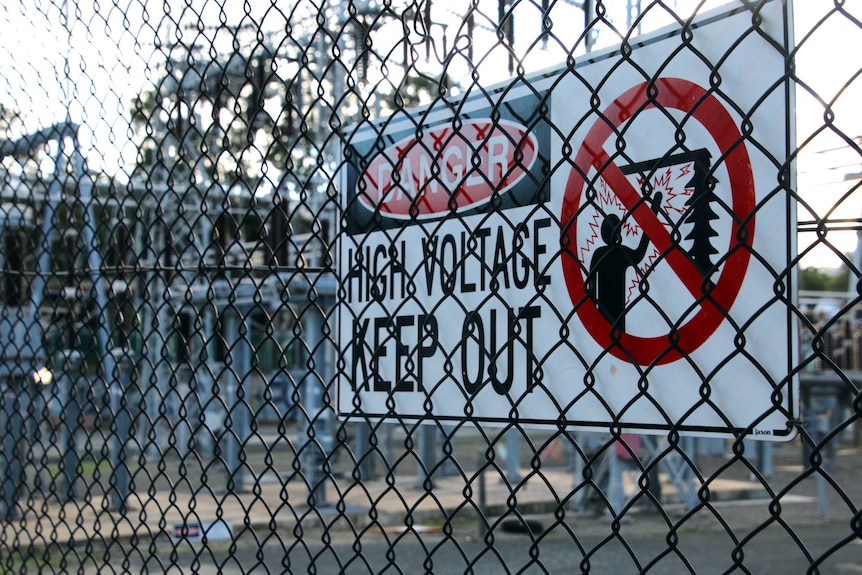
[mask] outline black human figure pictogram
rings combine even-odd
[[[615,214],[608,214],[604,219],[601,226],[601,236],[606,245],[596,249],[591,260],[587,286],[588,293],[596,303],[599,310],[612,325],[621,332],[625,331],[626,292],[627,288],[626,274],[629,267],[637,267],[643,259],[649,244],[649,238],[642,232],[637,248],[626,247],[622,241],[622,219]],[[659,214],[662,193],[654,193],[651,202],[653,213]]]
[[[691,243],[685,251],[691,262],[704,278],[704,285],[713,285],[710,276],[716,272],[712,257],[719,252],[712,243],[718,235],[713,223],[719,218],[713,206],[717,203],[716,188],[717,180],[711,167],[711,154],[707,149],[703,148],[619,167],[624,175],[638,174],[645,180],[649,180],[659,169],[691,163],[692,176],[683,186],[690,192],[682,222],[688,226],[689,232],[684,238]],[[606,245],[596,249],[590,264],[590,271],[587,281],[587,291],[605,318],[617,329],[625,332],[626,289],[626,273],[629,267],[637,267],[643,259],[649,244],[649,237],[642,233],[638,246],[633,249],[622,244],[622,222],[618,215],[608,214],[602,222],[601,235]],[[654,192],[651,201],[653,213],[659,214],[662,193]]]

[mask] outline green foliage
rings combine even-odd
[[[848,287],[849,269],[845,267],[838,271],[825,270],[821,268],[806,267],[801,269],[799,276],[799,286],[801,290],[822,291],[847,291]]]
[[[21,124],[21,116],[19,111],[13,106],[0,102],[0,137],[4,138],[17,136],[20,132]]]
[[[444,74],[440,79],[421,75],[405,77],[401,85],[395,88],[391,94],[380,94],[386,110],[391,113],[401,109],[417,107],[428,103],[438,97],[441,93],[446,91],[451,82],[448,76]]]

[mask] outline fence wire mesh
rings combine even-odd
[[[859,469],[862,249],[858,248],[862,122],[858,114],[862,9],[852,2],[739,1],[724,5],[746,17],[737,37],[716,39],[720,54],[697,48],[698,22],[720,3],[679,0],[515,0],[125,1],[68,0],[4,5],[0,10],[0,259],[3,265],[0,286],[0,573],[202,572],[375,573],[854,573],[862,560]],[[594,216],[581,206],[567,218],[534,207],[529,222],[503,215],[507,252],[488,238],[489,260],[473,279],[487,289],[479,305],[449,290],[445,303],[424,302],[417,287],[429,256],[443,268],[446,254],[397,252],[424,214],[414,182],[445,192],[446,221],[465,222],[455,190],[473,177],[493,187],[486,212],[507,213],[500,186],[467,161],[444,172],[418,162],[406,172],[402,157],[377,170],[408,197],[397,226],[379,203],[358,225],[352,218],[372,194],[354,177],[355,198],[343,194],[351,169],[366,170],[397,120],[409,142],[427,142],[429,109],[461,114],[463,102],[485,102],[490,132],[514,125],[501,93],[519,90],[541,100],[549,66],[578,81],[591,97],[566,101],[568,128],[552,122],[548,106],[538,106],[522,137],[544,133],[552,144],[546,172],[532,173],[532,190],[541,196],[560,174],[577,171],[575,134],[585,123],[607,125],[632,173],[656,174],[660,160],[646,167],[630,155],[634,134],[614,123],[603,88],[613,72],[593,82],[578,70],[597,53],[614,69],[635,69],[652,91],[680,52],[696,57],[706,92],[698,102],[720,99],[740,135],[713,164],[728,165],[741,146],[770,166],[771,197],[788,208],[773,240],[782,265],[744,242],[749,215],[733,223],[740,243],[729,255],[702,244],[694,261],[732,270],[740,251],[766,279],[747,316],[731,315],[707,273],[699,305],[721,310],[735,345],[711,372],[685,345],[685,319],[662,315],[655,268],[687,239],[680,224],[632,285],[668,332],[656,357],[638,364],[642,348],[626,337],[625,310],[598,309],[613,324],[601,354],[639,365],[629,401],[616,406],[594,383],[604,365],[567,337],[590,298],[557,313],[557,325],[531,324],[551,348],[501,377],[502,348],[461,369],[461,349],[487,343],[477,329],[461,331],[448,305],[473,318],[496,305],[521,309],[496,319],[511,340],[526,341],[530,306],[546,301],[544,274],[567,258],[591,272],[566,241],[568,229]],[[551,404],[539,427],[520,420],[513,385],[544,390],[560,349],[580,359],[584,392],[568,404]],[[396,327],[415,334],[411,349],[363,342],[373,360],[358,364],[337,323],[391,305],[390,315],[414,313]],[[722,411],[720,370],[742,362],[771,386],[770,405],[740,425]],[[407,415],[380,371],[388,352],[416,387],[464,396],[460,417],[440,417],[429,400]],[[671,119],[673,136],[654,156],[697,165],[693,125],[652,94],[634,117],[654,107]],[[725,89],[741,75],[758,87],[764,64],[743,54],[754,40],[769,45],[783,67],[773,88],[734,99]],[[634,54],[657,29],[671,29],[672,55],[644,70]],[[680,416],[653,400],[661,383],[697,391],[696,406]],[[559,243],[533,252],[549,261],[547,269],[518,259],[523,238],[555,233]],[[789,46],[773,35],[763,14],[776,4],[794,16]],[[630,434],[628,414],[645,398],[654,404],[660,426]],[[755,441],[759,421],[778,415],[787,420],[790,442]],[[690,418],[699,408],[712,410],[729,437],[699,437]],[[510,403],[496,418],[481,417],[482,404],[469,398],[489,385]],[[464,223],[471,247],[452,248],[452,269],[466,269],[485,233]],[[763,334],[755,326],[776,311],[793,327],[787,336]],[[692,366],[686,381],[657,382],[668,360]],[[757,111],[772,106],[773,89],[792,103],[767,125]],[[451,331],[463,346],[433,357],[426,340],[441,341]],[[582,173],[588,201],[601,210],[599,175]],[[510,301],[500,270],[510,270],[505,279],[533,291],[528,301]],[[783,373],[769,373],[768,358],[748,351],[756,344],[784,359]],[[739,214],[718,201],[696,226]],[[649,182],[631,214],[656,206]],[[369,337],[397,338],[392,324],[372,324]],[[389,242],[379,257],[366,241],[373,230]],[[383,402],[367,410],[360,389],[382,392]],[[727,405],[755,404],[750,395],[736,394]],[[602,415],[569,415],[583,403]],[[798,382],[799,410],[785,407]],[[397,277],[403,284],[400,304],[391,298]],[[367,279],[352,278],[351,261],[366,271]],[[778,133],[784,146],[777,155],[768,144]],[[530,171],[517,153],[511,170]]]

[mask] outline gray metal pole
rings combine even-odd
[[[111,379],[116,377],[115,360],[113,355],[110,351],[110,333],[108,328],[110,324],[108,298],[110,283],[101,275],[102,261],[99,244],[95,234],[97,223],[93,213],[92,182],[86,173],[83,157],[76,145],[75,152],[75,166],[78,179],[79,199],[84,207],[82,233],[84,237],[84,243],[88,252],[88,266],[96,302],[101,315],[97,331],[97,340],[100,356],[102,360],[102,375],[109,389],[117,383]]]
[[[238,418],[237,402],[240,373],[238,371],[238,361],[232,363],[225,373],[226,382],[225,389],[225,403],[228,413],[225,421],[223,442],[225,454],[226,470],[226,487],[229,492],[241,491],[243,486],[243,479],[240,467],[239,454],[240,445],[239,438],[240,424]],[[234,353],[240,344],[239,327],[240,320],[238,312],[234,309],[229,309],[224,312],[225,331],[228,341],[232,342],[228,353]]]
[[[698,502],[698,498],[697,489],[695,483],[695,474],[692,466],[697,466],[697,438],[691,437],[683,437],[681,441],[681,445],[691,461],[691,466],[685,461],[683,470],[684,484],[684,493],[681,494],[688,510],[694,509]]]
[[[51,266],[51,243],[55,229],[54,217],[56,206],[61,203],[61,194],[63,185],[62,176],[65,170],[66,162],[63,143],[61,140],[58,146],[57,158],[55,166],[55,176],[52,180],[43,207],[41,237],[41,246],[37,263],[38,267],[33,279],[31,294],[31,301],[34,317],[38,312],[44,298],[45,278],[50,272]]]
[[[442,443],[441,454],[443,458],[442,464],[438,470],[438,476],[456,476],[460,474],[460,471],[454,457],[454,450],[455,436],[459,428],[449,425],[443,425],[441,430],[442,438]]]
[[[236,424],[236,435],[238,443],[237,454],[243,453],[251,433],[249,394],[249,377],[251,373],[251,328],[249,318],[249,308],[245,308],[239,322],[242,329],[239,335],[235,366],[235,370],[237,377],[236,402],[233,408]],[[244,490],[245,466],[246,457],[242,456],[238,462],[235,474],[238,490]]]
[[[622,511],[624,507],[626,499],[624,490],[622,474],[623,470],[616,453],[615,448],[615,443],[606,450],[605,458],[606,456],[609,467],[608,472],[609,476],[608,491],[607,496],[611,506],[614,516],[618,516]]]
[[[204,337],[205,355],[207,359],[206,364],[200,366],[198,392],[198,400],[201,406],[203,426],[196,432],[203,440],[195,443],[210,452],[214,452],[214,443],[216,439],[213,432],[217,427],[216,423],[219,418],[217,411],[218,402],[213,400],[216,373],[212,370],[213,360],[215,356],[215,315],[211,308],[203,310],[204,326],[203,331]]]
[[[331,424],[330,426],[331,410],[323,401],[324,391],[329,382],[329,367],[326,355],[326,344],[323,334],[324,318],[321,311],[314,305],[309,307],[305,327],[308,335],[306,341],[312,351],[314,371],[306,375],[303,387],[304,406],[308,417],[306,432],[307,438],[301,453],[301,464],[308,486],[308,499],[309,505],[321,507],[327,505],[327,499],[324,470],[327,454],[332,445]]]
[[[762,474],[767,477],[771,476],[774,472],[773,455],[773,444],[769,441],[761,441],[759,447],[759,455],[758,459],[759,469]]]
[[[176,368],[178,377],[178,381],[176,385],[178,400],[178,404],[176,412],[177,417],[174,421],[174,434],[177,452],[180,458],[185,458],[188,454],[190,447],[191,433],[190,418],[192,409],[190,397],[190,387],[187,383],[188,379],[192,377],[190,371],[184,367]],[[179,419],[182,415],[184,419]]]
[[[63,481],[61,500],[70,501],[76,498],[76,482],[79,477],[79,458],[76,439],[81,413],[81,408],[78,398],[85,397],[87,381],[81,372],[82,358],[80,352],[76,351],[64,352],[62,377],[67,380],[67,392],[65,396],[61,413],[61,428],[65,436],[65,443],[61,460]]]
[[[145,278],[143,290],[142,332],[147,352],[148,361],[143,361],[140,379],[144,398],[146,415],[142,429],[143,444],[147,446],[145,455],[156,459],[160,458],[168,437],[167,433],[159,433],[161,414],[168,390],[169,375],[166,371],[165,344],[163,332],[169,326],[168,313],[169,287],[161,274],[155,273]],[[164,242],[163,238],[166,231],[163,226],[162,233],[156,235],[153,248],[157,251]],[[154,259],[148,265],[156,265],[159,259]],[[141,242],[147,242],[145,238],[141,237]]]
[[[571,508],[576,511],[583,511],[586,507],[588,492],[582,485],[584,481],[584,472],[586,467],[584,459],[579,449],[584,449],[584,433],[574,433],[573,466],[573,488],[578,489],[571,501]]]
[[[587,52],[591,52],[596,40],[596,31],[590,27],[596,19],[595,0],[584,0],[583,5],[585,31],[590,30],[586,32],[585,41],[585,47]]]
[[[478,503],[480,517],[478,519],[478,535],[480,540],[484,540],[489,528],[487,507],[486,478],[485,474],[487,462],[485,452],[480,450],[477,454]]]
[[[124,399],[126,390],[126,382],[129,376],[131,366],[127,358],[122,358],[121,361],[115,361],[115,367],[116,373],[111,376],[110,396],[111,410],[115,423],[114,433],[112,437],[112,442],[111,510],[126,511],[126,503],[129,493],[129,483],[130,477],[127,460],[126,443],[129,437],[130,429],[130,415],[127,403]]]
[[[357,421],[354,426],[355,434],[355,449],[358,462],[357,471],[359,478],[366,480],[372,478],[374,473],[374,463],[370,449],[371,425],[365,421]]]
[[[2,412],[0,412],[0,437],[2,437],[0,456],[0,473],[2,473],[2,513],[0,517],[7,522],[15,518],[17,503],[17,497],[21,482],[21,464],[17,447],[21,428],[23,423],[19,410],[17,399],[18,392],[14,388],[8,378],[3,389],[2,404]]]
[[[428,424],[424,424],[419,427],[418,445],[419,449],[419,460],[417,464],[417,474],[416,485],[419,487],[427,487],[429,489],[433,487],[433,474],[432,470],[435,462],[435,449],[436,429],[434,425]]]
[[[389,422],[384,424],[385,428],[384,441],[384,449],[385,465],[388,469],[393,465],[394,459],[394,431],[397,424]]]
[[[506,478],[511,483],[517,483],[521,481],[522,477],[520,471],[520,447],[521,449],[520,433],[517,428],[511,428],[505,433],[506,456]]]

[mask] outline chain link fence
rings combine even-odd
[[[852,2],[633,0],[317,1],[267,2],[63,0],[0,7],[0,262],[0,573],[200,572],[377,573],[855,573],[862,559],[859,480],[860,290],[860,62],[854,48],[862,37],[862,10]],[[624,263],[609,265],[614,244]]]

